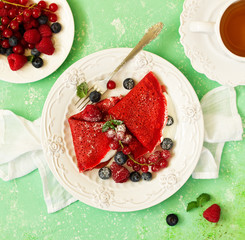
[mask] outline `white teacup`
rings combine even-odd
[[[230,57],[237,61],[245,61],[245,0],[228,0],[230,1],[225,1],[219,13],[215,22],[207,22],[195,21],[191,22],[189,28],[191,32],[211,34],[215,34],[219,45],[225,54]]]

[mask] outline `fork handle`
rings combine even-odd
[[[163,27],[163,23],[161,22],[159,22],[148,29],[144,36],[142,38],[138,43],[127,56],[120,64],[110,75],[107,79],[110,80],[120,69],[123,65],[131,59],[141,50],[148,44],[158,36],[161,31]]]

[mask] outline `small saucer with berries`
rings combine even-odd
[[[54,2],[50,0],[18,0],[14,1],[0,0],[0,60],[0,79],[4,81],[15,83],[23,83],[34,82],[44,78],[51,74],[64,62],[70,51],[73,42],[74,34],[74,20],[69,6],[65,0]]]

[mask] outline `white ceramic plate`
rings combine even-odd
[[[72,46],[73,41],[74,37],[74,22],[72,13],[70,8],[66,0],[58,0],[54,2],[60,7],[57,11],[58,21],[62,26],[62,30],[57,34],[53,34],[52,39],[54,44],[55,50],[54,54],[50,56],[43,54],[41,56],[44,61],[44,65],[38,69],[32,66],[31,62],[26,64],[20,70],[16,71],[12,71],[9,66],[6,56],[0,55],[0,80],[1,80],[13,83],[25,83],[34,82],[44,78],[53,73],[64,61],[68,55]],[[55,1],[48,0],[46,2],[49,4]],[[34,2],[39,2],[38,0],[34,0]]]
[[[194,169],[199,158],[203,143],[204,126],[202,113],[199,101],[192,87],[182,73],[167,61],[154,54],[144,51],[141,52],[133,59],[122,68],[114,78],[117,84],[116,90],[110,91],[108,95],[102,96],[105,98],[111,95],[125,94],[128,92],[122,88],[122,82],[126,77],[131,77],[138,81],[142,79],[149,71],[153,71],[160,81],[167,86],[167,90],[172,103],[170,113],[174,115],[175,126],[173,139],[175,143],[173,150],[173,156],[170,161],[170,165],[153,176],[153,180],[149,182],[143,181],[136,183],[129,181],[123,184],[115,183],[112,179],[106,180],[101,180],[98,176],[98,170],[94,170],[83,173],[79,173],[73,158],[74,154],[73,150],[70,130],[66,119],[71,115],[77,112],[74,107],[74,103],[76,99],[76,86],[82,81],[93,81],[104,76],[113,70],[122,60],[127,55],[131,49],[127,48],[122,49],[114,49],[104,50],[90,55],[76,62],[61,75],[52,88],[45,103],[42,116],[41,130],[43,147],[49,167],[61,185],[76,198],[89,205],[98,208],[111,211],[134,211],[150,207],[163,201],[172,195],[187,181]]]
[[[219,45],[216,39],[215,34],[195,33],[189,31],[189,26],[192,21],[202,21],[215,22],[218,15],[219,11],[222,6],[227,0],[185,0],[183,7],[183,11],[180,18],[181,22],[181,25],[179,30],[181,38],[180,40],[184,48],[186,56],[190,59],[192,65],[195,70],[206,75],[210,79],[218,82],[223,85],[232,86],[245,85],[245,62],[238,62],[225,55]]]

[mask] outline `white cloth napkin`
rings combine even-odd
[[[40,140],[40,118],[33,122],[27,120],[7,110],[0,110],[0,176],[5,182],[25,175],[38,168],[42,180],[44,197],[47,207],[48,213],[55,212],[76,201],[57,181],[49,169],[44,156]],[[218,176],[220,161],[224,143],[227,141],[232,141],[241,140],[243,131],[241,119],[237,111],[236,102],[236,94],[234,88],[222,87],[218,87],[205,95],[200,102],[203,110],[205,127],[205,141],[202,153],[199,161],[193,174],[193,178],[217,178]]]

